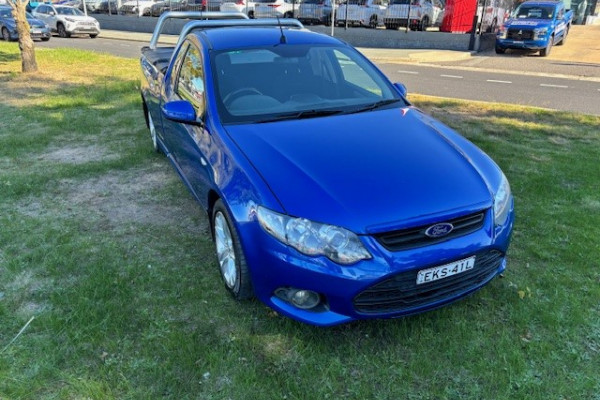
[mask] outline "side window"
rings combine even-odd
[[[358,65],[347,56],[335,49],[334,54],[340,64],[344,80],[358,87],[379,97],[384,97],[380,86]]]
[[[190,45],[183,59],[177,82],[176,91],[181,98],[190,101],[194,106],[200,116],[205,110],[204,90],[205,92],[204,81],[204,74],[201,55],[198,49],[194,46]]]
[[[177,71],[179,71],[184,57],[187,53],[189,46],[189,42],[185,42],[181,47],[173,64],[173,66],[169,80],[169,87],[174,91],[176,90],[177,76]]]

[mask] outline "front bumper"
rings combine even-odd
[[[30,31],[30,35],[32,39],[36,40],[37,39],[45,39],[51,37],[51,33],[49,29],[40,27],[31,27]],[[18,32],[15,27],[6,26],[9,33],[9,39],[12,41],[16,41],[19,37]]]
[[[329,326],[360,319],[391,318],[419,313],[437,308],[466,296],[484,286],[506,268],[506,253],[510,240],[514,216],[512,210],[505,226],[493,228],[491,211],[487,210],[485,220],[485,225],[477,231],[429,246],[393,252],[387,250],[372,236],[364,236],[360,238],[374,258],[348,266],[340,266],[323,257],[308,257],[284,245],[263,231],[256,221],[249,221],[240,227],[241,237],[256,296],[266,304],[282,314],[305,323],[321,326]],[[471,270],[441,280],[420,285],[416,284],[417,271],[476,256],[475,267]],[[293,288],[301,290],[311,290],[320,294],[323,304],[314,311],[300,309],[276,296],[275,292],[281,288]]]
[[[504,39],[500,39],[496,38],[496,47],[503,49],[513,49],[536,50],[541,50],[547,47],[548,43],[548,39],[534,40],[522,40]]]
[[[89,34],[96,35],[100,34],[100,30],[98,26],[94,24],[95,25],[83,25],[79,23],[67,23],[66,25],[66,29],[68,33],[75,34]]]
[[[31,28],[30,33],[31,38],[35,40],[36,39],[48,39],[52,36],[51,35],[50,29],[46,28]]]

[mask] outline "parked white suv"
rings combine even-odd
[[[255,5],[256,5],[255,1],[249,0],[224,0],[220,6],[220,12],[236,12],[245,13],[250,18],[255,18]]]
[[[255,0],[255,7],[254,18],[273,18],[277,17],[282,18],[294,18],[298,11],[300,4],[300,0]]]
[[[147,16],[151,15],[151,6],[159,0],[131,0],[123,3],[119,10],[121,14],[128,15]]]
[[[34,9],[32,13],[34,17],[43,21],[49,26],[51,30],[57,32],[60,37],[69,37],[73,34],[85,34],[94,39],[100,32],[100,26],[98,21],[94,18],[86,15],[78,9],[73,7],[45,4],[40,4]]]
[[[387,4],[387,0],[347,0],[339,6],[336,15],[336,21],[339,26],[350,25],[357,25],[375,28],[379,25],[383,25],[383,20],[386,10]]]
[[[430,26],[440,26],[443,15],[443,5],[440,0],[390,0],[384,19],[384,24],[387,29],[396,29],[399,27],[407,27],[407,23],[411,30],[419,30],[424,31]]]

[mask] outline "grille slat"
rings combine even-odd
[[[477,254],[474,268],[465,272],[432,282],[420,285],[416,284],[418,270],[410,271],[396,275],[365,290],[355,297],[354,306],[358,313],[373,314],[399,312],[420,306],[448,299],[470,289],[477,287],[494,275],[502,262],[503,254],[495,250],[485,252]]]
[[[426,236],[425,231],[434,224],[403,230],[388,232],[374,236],[379,243],[389,251],[397,251],[420,247],[434,244],[471,233],[481,228],[484,224],[485,210],[477,213],[441,222],[453,224],[454,228],[448,235],[438,238],[433,238]]]

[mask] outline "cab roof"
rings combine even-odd
[[[522,3],[520,4],[533,5],[553,6],[559,5],[558,4],[562,3],[562,0],[530,0]]]
[[[197,36],[199,40],[207,42],[213,50],[223,50],[239,48],[292,44],[320,44],[341,45],[344,43],[337,39],[321,34],[302,29],[281,28],[277,26],[269,27],[250,27],[235,26],[231,27],[206,29],[197,29],[190,33]],[[282,44],[282,33],[286,41]]]

